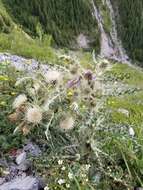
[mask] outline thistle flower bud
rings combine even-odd
[[[26,115],[26,120],[30,123],[39,124],[41,122],[42,118],[42,112],[40,108],[36,107],[31,107],[29,108],[28,109]]]

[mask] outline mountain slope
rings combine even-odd
[[[42,39],[45,33],[52,36],[55,46],[62,47],[72,48],[76,49],[79,48],[84,44],[88,48],[93,47],[98,55],[100,48],[100,34],[96,19],[92,16],[93,9],[92,5],[91,0],[84,1],[84,0],[42,0],[41,1],[35,0],[30,0],[28,4],[26,0],[0,0],[0,32],[10,32],[13,27],[13,23],[14,23],[31,36]],[[143,21],[142,17],[143,5],[143,0],[139,0],[135,1],[131,0],[114,0],[116,1],[111,0],[116,14],[116,19],[118,31],[118,35],[122,40],[124,48],[127,50],[129,56],[136,62],[141,62],[138,64],[142,65],[143,57],[142,51],[143,49],[143,39],[142,35],[143,31]],[[104,20],[104,28],[108,34],[111,30],[111,20],[108,8],[106,5],[106,1],[95,0],[97,7],[101,10],[101,14]]]
[[[7,33],[11,31],[9,30],[11,30],[13,26],[13,22],[6,9],[5,8],[5,7],[2,2],[1,0],[0,1],[0,32],[4,32]]]
[[[44,33],[50,34],[53,38],[57,45],[64,46],[68,46],[75,47],[76,39],[81,32],[88,37],[91,42],[97,47],[99,43],[98,41],[99,37],[96,21],[92,16],[91,7],[89,1],[77,0],[58,0],[60,1],[54,0],[55,1],[47,0],[49,1],[44,0],[40,1],[32,0],[28,3],[25,1],[15,0],[3,0],[3,2],[9,11],[12,17],[18,25],[22,25],[23,29],[30,34],[34,36],[38,36]]]
[[[133,60],[137,60],[138,61],[143,62],[143,19],[143,0],[135,0],[137,1],[131,0],[112,0],[112,2],[115,8],[115,11],[118,12],[117,17],[118,19],[116,20],[118,24],[118,33],[120,36],[122,40],[123,44],[129,55]]]

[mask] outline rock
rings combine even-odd
[[[4,62],[6,61],[8,62],[18,70],[21,71],[25,70],[29,72],[30,72],[37,69],[39,65],[39,62],[33,59],[27,59],[20,56],[14,55],[7,53],[8,54],[2,53],[0,53],[0,62]]]
[[[119,112],[127,116],[128,118],[129,116],[129,111],[123,108],[119,108],[121,109],[118,109],[118,113]]]
[[[37,156],[37,157],[41,155],[41,151],[38,145],[35,144],[31,142],[29,143],[24,147],[24,151],[25,151],[31,155],[32,156]]]
[[[8,164],[6,160],[7,159],[2,158],[1,160],[0,158],[0,166],[8,168],[9,165]]]
[[[0,185],[1,185],[5,182],[5,178],[0,178]]]
[[[135,137],[135,132],[133,128],[131,126],[129,129],[129,135],[133,137],[134,135]]]
[[[33,176],[28,176],[26,177],[19,177],[9,182],[5,183],[2,185],[0,185],[0,190],[39,190],[44,189],[44,185],[40,179],[32,177]]]
[[[83,34],[80,34],[77,38],[77,43],[79,47],[79,48],[88,49],[89,47],[89,40],[86,38],[88,37]]]
[[[25,151],[23,152],[19,155],[18,155],[16,159],[16,163],[19,165],[26,160],[26,152]]]
[[[14,179],[18,174],[18,169],[16,168],[16,164],[15,166],[10,166],[9,168],[9,172],[5,177],[5,181],[8,182]]]
[[[26,160],[22,162],[17,168],[19,170],[24,172],[32,168],[32,163],[30,161]]]

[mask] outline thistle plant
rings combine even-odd
[[[82,116],[83,118],[84,113],[91,111],[95,105],[96,99],[96,91],[95,87],[96,77],[94,73],[90,70],[84,69],[77,60],[73,61],[73,59],[68,56],[68,65],[61,67],[56,66],[49,68],[49,70],[44,72],[40,69],[35,72],[24,77],[18,79],[15,85],[17,87],[21,86],[22,92],[17,96],[13,102],[13,112],[9,115],[9,119],[17,125],[17,126],[14,132],[21,131],[25,136],[29,133],[31,129],[37,126],[44,126],[46,130],[45,133],[48,140],[49,130],[51,126],[61,131],[69,131],[76,128],[76,122],[80,122]]]

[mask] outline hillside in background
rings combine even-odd
[[[117,18],[118,26],[118,33],[122,40],[123,44],[125,48],[128,52],[130,56],[133,60],[137,60],[141,62],[143,62],[143,0],[112,0],[113,3],[115,7],[116,12],[118,12],[118,20]]]
[[[8,33],[12,30],[13,24],[12,18],[10,17],[1,0],[0,1],[0,32],[3,33],[1,32]]]
[[[78,48],[77,41],[78,36],[82,34],[87,37],[88,42],[90,47],[94,47],[97,53],[99,52],[100,43],[99,41],[100,35],[96,19],[92,16],[93,9],[91,5],[91,1],[77,0],[40,0],[30,0],[28,4],[26,0],[1,0],[0,15],[0,32],[9,32],[12,26],[12,22],[14,22],[19,26],[26,32],[33,37],[39,36],[38,37],[42,38],[43,34],[47,34],[51,35],[56,45],[63,47]],[[118,35],[122,40],[124,47],[127,51],[130,57],[134,60],[142,62],[143,58],[142,50],[143,44],[143,39],[142,35],[143,31],[143,19],[142,15],[143,7],[143,0],[139,0],[135,1],[131,0],[124,0],[114,1],[112,0],[117,17],[116,21],[118,24]],[[102,6],[101,7],[103,17],[105,20],[105,28],[108,33],[111,27],[110,19],[107,10],[106,4],[101,1],[97,0],[96,3],[98,7]],[[86,40],[81,38],[81,42],[82,41]]]
[[[15,0],[3,0],[3,2],[7,8],[14,21],[19,25],[21,25],[24,30],[29,34],[33,36],[38,36],[44,34],[42,33],[47,33],[51,35],[58,46],[74,47],[76,42],[76,38],[82,33],[88,37],[94,47],[99,46],[99,36],[96,21],[92,16],[91,6],[88,1],[78,0],[66,1],[68,0],[58,0],[60,1],[54,0],[47,0],[49,1],[44,0],[40,1],[36,0],[32,0],[27,3],[27,1]]]

